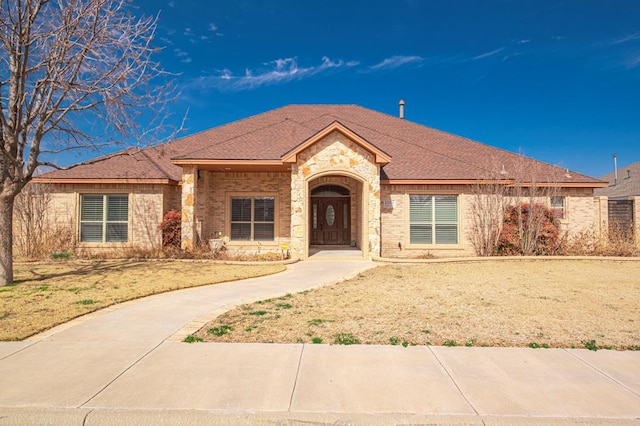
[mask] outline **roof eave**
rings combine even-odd
[[[191,159],[181,158],[172,160],[172,163],[179,166],[195,166],[199,169],[220,172],[240,172],[251,171],[258,172],[262,171],[267,172],[290,172],[292,166],[280,160],[241,160],[237,159],[233,160],[205,159]]]
[[[179,185],[180,182],[171,179],[157,178],[150,179],[138,178],[61,178],[41,178],[36,177],[31,180],[35,183],[58,184],[137,184],[150,184],[173,185]]]
[[[382,179],[380,183],[391,185],[456,185],[497,184],[501,183],[507,186],[515,186],[516,184],[514,180],[494,180],[472,179]],[[534,186],[541,187],[553,187],[576,188],[596,188],[607,187],[606,183],[594,182],[568,182],[546,183],[529,183],[526,182],[517,184],[524,187],[530,187]]]

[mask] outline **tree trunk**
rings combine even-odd
[[[13,222],[12,217],[15,197],[4,197],[0,196],[0,286],[4,286],[13,282],[13,231],[12,226]]]

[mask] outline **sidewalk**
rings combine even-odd
[[[216,313],[242,303],[306,289],[347,278],[375,265],[370,261],[330,260],[294,263],[282,274],[162,294],[127,303],[79,319],[23,342],[0,342],[0,424],[64,424],[73,425],[136,424],[460,424],[579,424],[640,424],[640,352],[628,352],[546,349],[372,346],[342,346],[287,344],[185,344],[180,339]]]

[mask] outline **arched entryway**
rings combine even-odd
[[[327,184],[312,188],[310,196],[310,245],[350,245],[352,240],[351,235],[351,192],[348,188],[334,184]]]

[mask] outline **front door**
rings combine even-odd
[[[311,197],[311,244],[316,245],[348,245],[350,242],[350,197],[333,198],[323,197]]]

